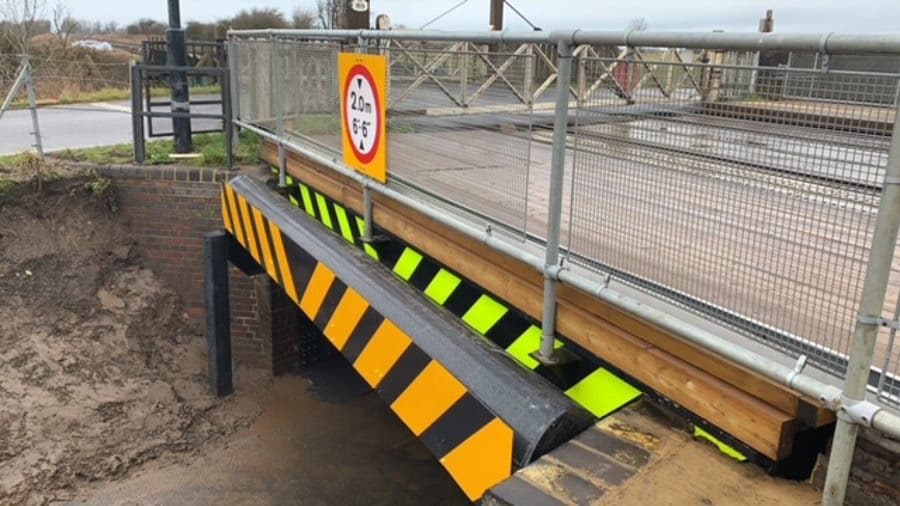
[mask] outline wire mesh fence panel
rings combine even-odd
[[[278,110],[282,116],[286,133],[295,138],[312,142],[332,150],[341,151],[341,133],[337,76],[338,72],[337,63],[340,46],[334,43],[280,40],[277,43],[277,55],[275,63],[276,81],[275,87],[278,94]]]
[[[790,53],[787,65],[793,69],[811,69],[824,71],[809,73],[789,73],[786,77],[782,94],[786,97],[881,105],[897,104],[900,93],[900,58],[887,56],[869,55],[824,55],[816,53]],[[878,82],[878,92],[860,96],[851,88],[839,84],[847,71],[867,73],[871,82]]]
[[[382,46],[381,51],[389,60],[388,123],[388,155],[391,177],[406,185],[457,205],[494,223],[503,225],[521,234],[525,232],[528,204],[529,171],[533,161],[531,154],[531,135],[533,116],[531,90],[534,56],[527,45],[501,49],[463,42],[444,44],[391,41]]]
[[[884,304],[881,316],[884,321],[893,323],[881,327],[876,341],[872,366],[871,381],[877,394],[877,399],[888,404],[900,409],[900,338],[896,322],[900,319],[900,245],[895,245],[895,251]]]
[[[446,44],[391,41],[373,42],[363,49],[354,44],[284,39],[237,40],[233,63],[237,78],[241,119],[275,132],[281,120],[286,135],[314,147],[338,153],[342,150],[337,65],[339,51],[383,54],[389,62],[387,101],[388,161],[391,180],[439,200],[443,200],[490,223],[501,225],[524,236],[528,206],[529,171],[531,163],[535,55],[529,45],[499,48],[466,43]],[[543,116],[547,126],[552,125],[552,110]],[[549,155],[544,162],[549,167]]]
[[[883,94],[889,85],[877,76],[852,72],[815,83],[855,94],[853,104],[783,98],[783,87],[795,70],[752,66],[756,55],[705,51],[690,56],[661,55],[653,61],[639,51],[620,58],[587,58],[577,64],[607,77],[594,93],[576,104],[576,124],[568,139],[572,156],[571,207],[568,225],[571,260],[664,296],[793,355],[807,354],[818,367],[843,375],[860,296],[886,163],[895,108],[868,104],[867,98]]]
[[[242,40],[236,44],[236,57],[232,57],[232,70],[236,75],[238,101],[240,109],[240,116],[242,120],[268,128],[273,128],[276,115],[274,96],[272,92],[273,76],[272,67],[273,45],[269,39],[250,39]]]

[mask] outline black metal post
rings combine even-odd
[[[225,142],[227,161],[227,168],[232,169],[234,164],[233,155],[234,130],[233,117],[233,113],[231,101],[231,83],[230,70],[227,66],[220,74],[221,97],[223,117],[223,127],[225,138]]]
[[[233,393],[231,336],[230,331],[230,310],[228,276],[228,262],[229,236],[224,230],[208,233],[204,238],[203,258],[204,262],[206,314],[206,334],[208,346],[209,379],[212,390],[219,398]]]
[[[132,103],[132,118],[134,158],[136,163],[143,164],[145,160],[144,129],[143,99],[142,98],[143,91],[142,82],[143,77],[140,66],[134,65],[131,69]]]
[[[345,17],[345,25],[339,28],[352,29],[369,29],[370,25],[370,2],[365,2],[365,10],[356,10],[357,5],[353,4],[361,4],[361,2],[354,2],[351,0],[346,0],[345,5],[346,10]]]
[[[502,31],[504,22],[504,0],[491,0],[490,5],[490,21],[491,29],[495,31]]]
[[[181,27],[179,0],[168,0],[169,26],[167,33],[167,65],[172,66],[182,67],[187,65],[184,31]],[[180,72],[173,72],[169,75],[171,91],[171,108],[173,113],[179,112],[189,114],[190,108],[189,90],[187,74]],[[175,153],[188,153],[192,151],[191,127],[190,117],[182,116],[173,118],[173,131],[175,139]]]

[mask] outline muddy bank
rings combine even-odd
[[[40,194],[27,187],[8,192],[0,202],[0,436],[0,503],[39,504],[78,497],[78,491],[99,481],[120,479],[138,470],[188,458],[249,423],[258,415],[259,406],[251,400],[219,402],[207,392],[205,343],[202,335],[190,325],[175,294],[161,285],[152,272],[142,266],[127,233],[115,216],[115,199],[107,183],[94,179],[72,179],[46,184]],[[257,372],[254,382],[265,383]]]

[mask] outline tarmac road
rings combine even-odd
[[[132,142],[132,134],[130,101],[91,103],[44,107],[37,110],[44,148],[46,152],[68,149],[108,145]],[[34,143],[32,122],[29,109],[7,111],[0,120],[0,155],[13,154],[31,149]],[[215,114],[221,112],[221,107],[216,105],[194,106],[193,110],[209,114]],[[218,122],[214,120],[194,120],[194,129],[212,129]],[[161,131],[171,131],[171,122],[167,119],[154,119],[154,126]],[[161,113],[164,108],[154,108]],[[206,99],[215,97],[191,97]]]

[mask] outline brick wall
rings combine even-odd
[[[900,504],[900,442],[887,439],[867,429],[863,429],[860,433],[854,455],[847,487],[845,502],[847,505],[870,506],[894,506]],[[827,455],[821,458],[813,475],[813,483],[821,490],[824,485],[827,466]]]
[[[181,296],[187,313],[199,330],[204,328],[205,309],[202,259],[203,237],[207,232],[222,228],[220,208],[220,189],[222,182],[233,176],[233,172],[211,169],[170,167],[103,166],[95,168],[102,176],[112,178],[121,217],[131,232],[144,264],[153,270],[160,279]],[[260,291],[270,287],[266,276],[248,277],[232,266],[229,279],[231,295],[232,341],[235,360],[254,366],[270,368],[273,362],[269,321],[261,321],[260,313],[269,307],[261,308],[258,299]]]
[[[302,313],[279,285],[266,276],[260,276],[259,281],[256,285],[256,296],[261,334],[269,335],[268,339],[260,340],[260,344],[271,368],[273,374],[278,375],[297,369],[300,364],[300,337],[304,327],[301,318]],[[315,328],[311,321],[309,325]]]

